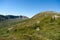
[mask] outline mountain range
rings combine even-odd
[[[1,21],[9,19],[14,19],[18,18],[21,19],[25,19],[29,17],[24,16],[19,16],[9,15],[3,16],[5,15],[0,15],[0,21]]]

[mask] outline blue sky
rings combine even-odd
[[[0,0],[0,14],[7,15],[22,15],[26,16],[31,17],[40,12],[45,11],[53,11],[60,12],[60,0]]]

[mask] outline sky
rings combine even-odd
[[[23,15],[29,17],[31,17],[35,15],[40,12],[47,11],[53,11],[60,12],[60,0],[0,0],[0,15]]]

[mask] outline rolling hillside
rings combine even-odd
[[[43,12],[39,13],[31,18],[20,23],[14,24],[16,25],[11,25],[8,27],[9,26],[1,28],[0,31],[0,40],[60,40],[60,14],[56,12],[50,11],[45,11],[47,12]]]

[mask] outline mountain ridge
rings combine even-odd
[[[16,18],[23,19],[24,18],[25,19],[26,18],[27,20],[28,17],[20,15],[20,16],[9,15],[3,16],[5,15],[0,15],[0,21],[2,21],[10,19],[18,19]]]

